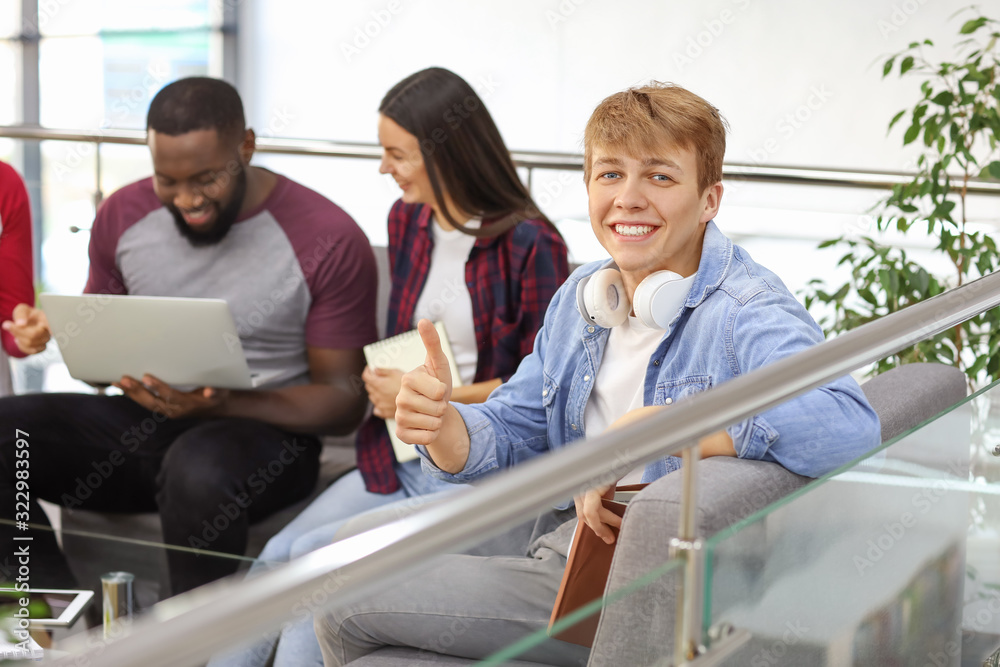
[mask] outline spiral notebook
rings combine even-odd
[[[426,352],[418,331],[414,329],[392,337],[364,346],[364,352],[367,364],[374,368],[393,368],[407,372],[425,363]],[[394,419],[386,419],[386,424],[396,458],[400,463],[417,458],[416,450],[412,445],[402,442],[396,435],[396,424]],[[446,356],[451,370],[453,387],[461,385],[455,358],[443,323],[438,321],[435,325],[440,338],[442,349]]]

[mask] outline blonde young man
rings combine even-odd
[[[428,353],[425,366],[404,376],[396,413],[399,436],[418,445],[427,473],[461,484],[582,439],[805,349],[823,339],[820,329],[778,278],[723,235],[713,221],[724,193],[721,181],[726,127],[715,107],[678,86],[655,84],[609,96],[595,110],[585,131],[585,175],[593,231],[614,261],[590,263],[576,271],[551,301],[533,351],[511,379],[480,405],[449,404],[451,389],[447,366],[432,326],[420,323]],[[578,517],[609,543],[620,519],[600,507],[600,488],[575,498],[575,508],[551,510],[539,517],[532,532],[514,530],[500,552],[443,556],[437,568],[362,603],[317,619],[316,625],[327,666],[345,664],[384,645],[408,646],[470,658],[484,657],[545,626],[561,579],[567,547]],[[854,380],[843,378],[702,440],[703,456],[732,456],[776,462],[801,475],[820,476],[879,444],[879,421]],[[576,665],[586,663],[588,649],[550,639],[521,658],[548,664]],[[663,458],[636,472],[648,483],[680,467],[677,459]]]

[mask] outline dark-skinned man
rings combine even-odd
[[[197,77],[166,85],[151,102],[146,129],[155,175],[116,191],[100,207],[92,229],[87,293],[222,298],[230,305],[251,371],[272,378],[259,389],[240,392],[208,387],[182,392],[150,376],[122,378],[118,384],[124,395],[42,394],[0,399],[0,516],[14,520],[17,464],[15,429],[30,434],[30,522],[44,523],[39,497],[69,507],[121,512],[160,511],[165,543],[242,555],[249,524],[307,496],[316,484],[321,435],[352,432],[363,416],[367,400],[355,386],[365,364],[362,346],[375,340],[376,263],[366,237],[349,215],[324,197],[278,174],[249,164],[255,148],[254,132],[246,127],[240,95],[225,81]],[[169,550],[168,555],[173,593],[179,593],[234,572],[238,561]],[[32,586],[61,587],[75,584],[50,532],[34,530],[32,546]],[[23,303],[3,325],[26,354],[41,351],[52,335],[44,313]],[[13,526],[0,525],[0,543],[12,545]]]

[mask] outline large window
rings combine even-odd
[[[93,130],[142,129],[151,96],[170,80],[192,75],[223,76],[224,35],[233,33],[223,14],[224,3],[207,0],[51,0],[21,13],[22,2],[2,3],[0,11],[0,71],[15,74],[0,80],[9,88],[0,98],[0,124],[37,123],[48,128]],[[98,155],[94,144],[59,142],[24,143],[0,140],[0,159],[9,161],[22,171],[31,190],[37,215],[36,234],[40,248],[38,274],[46,289],[73,292],[81,290],[87,271],[87,233],[101,195],[150,173],[148,152],[138,147],[104,146]],[[25,85],[31,78],[37,78],[37,86]],[[97,160],[102,161],[98,180]]]
[[[0,95],[0,124],[12,124],[21,122],[22,83],[20,74],[21,70],[21,44],[16,38],[19,33],[20,12],[18,7],[12,6],[5,11],[0,11],[0,73],[4,74],[2,80],[9,88]],[[0,160],[11,163],[20,168],[15,142],[11,140],[0,138]]]

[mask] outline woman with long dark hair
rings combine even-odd
[[[391,175],[403,192],[389,213],[388,233],[391,286],[386,335],[391,336],[411,330],[421,318],[444,322],[462,384],[454,389],[452,401],[478,403],[513,373],[530,350],[550,299],[568,276],[567,249],[556,228],[539,210],[519,178],[508,151],[484,103],[466,81],[446,69],[430,68],[413,74],[395,85],[385,96],[379,108],[378,131],[383,153],[379,172]],[[339,479],[266,545],[259,558],[263,563],[285,561],[329,544],[341,523],[357,514],[403,499],[461,488],[424,475],[418,458],[399,463],[395,458],[384,419],[393,417],[402,371],[367,367],[362,378],[373,406],[372,414],[359,431],[356,442],[358,469]],[[310,617],[288,625],[281,633],[274,664],[278,667],[289,665],[323,665]],[[264,665],[278,637],[271,636],[228,660],[225,664]]]

